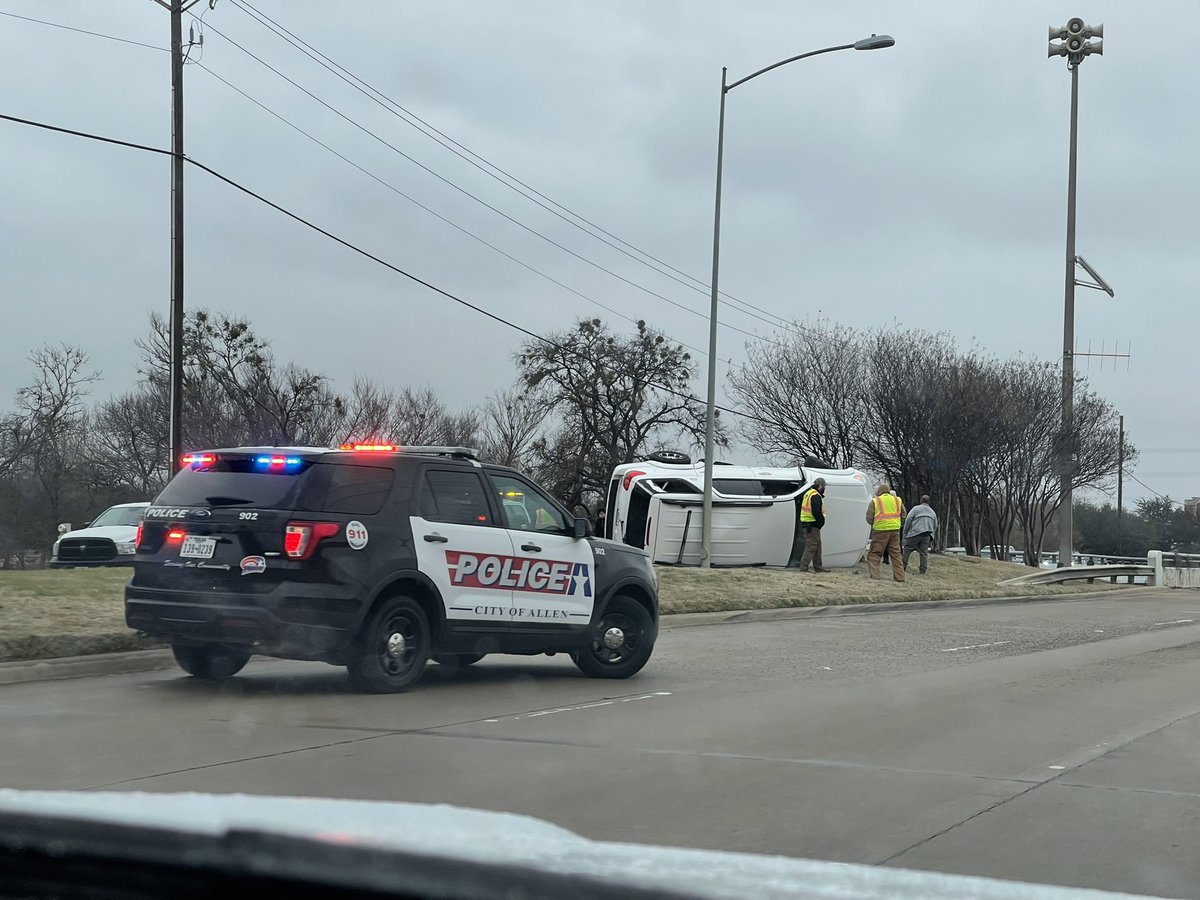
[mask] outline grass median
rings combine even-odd
[[[905,584],[894,583],[885,568],[885,580],[871,581],[864,565],[822,574],[766,568],[710,569],[659,567],[660,601],[664,614],[984,597],[1057,594],[1104,589],[1108,584],[1056,586],[998,587],[998,581],[1031,571],[1016,564],[969,558],[934,556],[926,577],[911,572]],[[131,572],[128,568],[19,571],[0,570],[0,661],[27,660],[151,648],[162,645],[141,636],[125,627],[122,602],[124,586]]]
[[[1065,585],[998,586],[999,581],[1036,571],[1020,564],[971,557],[931,556],[927,575],[922,576],[915,571],[916,555],[904,584],[893,581],[889,565],[882,568],[882,580],[869,579],[865,562],[851,568],[819,573],[773,568],[694,568],[658,567],[661,610],[666,614],[937,600],[1013,596],[1037,596],[1102,590],[1114,586],[1106,582],[1076,582]]]

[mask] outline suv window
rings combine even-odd
[[[391,490],[394,474],[392,468],[374,467],[356,465],[331,465],[329,483],[323,506],[324,512],[363,515],[373,515],[380,510]]]
[[[313,504],[320,498],[311,496],[314,492],[306,489],[313,467],[310,460],[304,460],[296,471],[283,473],[262,472],[255,470],[252,460],[235,457],[218,461],[208,468],[196,470],[185,468],[177,473],[155,500],[156,504],[182,507],[230,505],[266,509],[316,510]]]
[[[491,523],[491,516],[482,480],[475,471],[426,470],[418,513],[426,520],[454,524],[485,525]]]
[[[566,533],[568,529],[564,515],[549,498],[529,482],[509,475],[492,474],[490,478],[499,496],[506,528],[523,530]]]

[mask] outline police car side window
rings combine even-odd
[[[491,524],[491,517],[482,481],[474,471],[427,470],[425,476],[419,513],[425,520],[450,524],[483,525]]]
[[[558,532],[567,533],[567,526],[565,518],[552,501],[536,488],[523,480],[503,475],[490,475],[491,480],[499,497],[504,515],[504,523],[507,528],[528,531]]]

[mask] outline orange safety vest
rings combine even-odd
[[[810,488],[804,495],[802,501],[800,515],[800,519],[801,523],[815,523],[816,520],[811,507],[813,494],[820,494],[816,488]]]
[[[875,515],[873,525],[873,531],[895,531],[901,529],[902,507],[902,501],[897,497],[890,494],[882,494],[874,498]]]

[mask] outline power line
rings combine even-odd
[[[1147,485],[1131,473],[1127,473],[1129,478],[1137,483],[1160,499],[1162,499],[1182,507],[1184,504],[1179,501],[1173,500],[1168,496],[1162,494]]]
[[[267,113],[384,187],[455,229],[542,278],[621,319],[636,325],[638,320],[622,313],[618,310],[570,286],[502,249],[426,205],[386,180],[365,168],[235,85],[201,62],[195,61],[196,65],[212,77]],[[706,352],[686,343],[680,342],[682,346],[694,352],[707,357]],[[733,366],[732,359],[720,359],[726,363]]]
[[[562,345],[417,276],[322,227],[197,160],[185,156],[185,162],[331,240],[364,257],[452,301],[538,341],[560,350],[568,350]],[[175,155],[168,150],[0,113],[0,119],[41,129],[170,157]],[[699,403],[699,397],[650,381],[648,385],[673,396]],[[770,424],[767,420],[735,409],[717,406],[722,412]]]
[[[637,262],[692,290],[705,294],[712,290],[710,285],[626,241],[584,216],[559,203],[501,167],[475,152],[388,96],[255,7],[246,0],[229,0],[233,5],[380,106],[482,172],[548,212]],[[720,290],[719,295],[745,308],[742,312],[776,327],[792,328],[797,326],[776,314]],[[748,311],[755,310],[772,318],[765,319]],[[584,227],[580,222],[598,231],[600,235]]]
[[[561,282],[549,275],[517,258],[438,213],[388,182],[359,165],[231,83],[198,60],[191,61],[216,79],[257,106],[366,175],[419,207],[430,214],[541,277],[624,320],[636,325],[639,321]],[[91,36],[169,53],[168,49],[107,34],[81,29],[55,22],[27,17],[0,11],[1,15]],[[688,349],[707,358],[707,352],[688,344],[679,342]],[[722,358],[722,362],[732,366],[733,360]],[[197,20],[203,22],[203,13]]]
[[[16,19],[109,40],[163,52],[169,52],[168,48],[158,46],[113,35],[97,32],[70,26],[61,23],[24,16],[9,12],[0,11],[0,16]]]
[[[416,159],[327,102],[213,26],[208,24],[205,29],[219,36],[269,70],[336,115],[385,146],[428,174],[522,229],[581,261],[642,292],[661,300],[682,311],[707,321],[709,316],[657,292],[614,271],[575,251],[499,209]],[[778,344],[774,339],[748,331],[732,324],[718,320],[719,325],[752,338]]]

